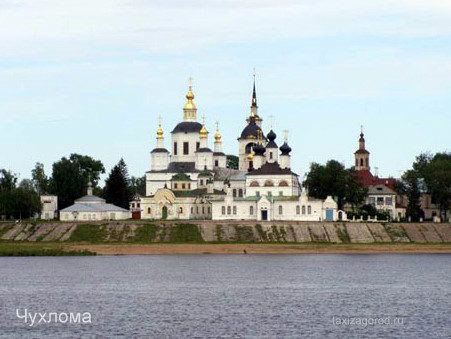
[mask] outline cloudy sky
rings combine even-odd
[[[274,128],[281,142],[285,128],[290,130],[290,144],[293,149],[293,169],[303,176],[311,163],[336,159],[351,167],[361,124],[364,128],[373,170],[378,167],[380,176],[400,176],[421,152],[451,151],[451,5],[449,1],[381,0],[377,1],[287,0],[211,0],[205,1],[153,0],[52,0],[34,1],[0,0],[0,168],[7,168],[27,179],[36,161],[43,162],[49,175],[53,162],[74,152],[89,155],[104,162],[107,172],[122,156],[128,165],[130,174],[140,177],[150,168],[149,151],[155,147],[158,116],[162,115],[167,147],[171,130],[181,119],[188,78],[192,75],[199,116],[205,115],[208,130],[214,132],[215,122],[219,120],[226,153],[238,153],[237,138],[244,127],[250,104],[253,68],[256,68],[259,110],[267,131],[270,115],[274,116]]]

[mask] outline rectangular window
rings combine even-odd
[[[137,203],[137,208],[140,208],[140,203]]]
[[[386,205],[392,205],[393,203],[393,198],[391,197],[386,197],[385,202]]]
[[[188,183],[188,189],[191,189],[191,185],[192,184]]]
[[[151,209],[152,208],[148,207],[147,212],[149,214],[151,214]]]
[[[218,167],[219,165],[219,164],[218,160],[215,160],[215,167]]]
[[[174,189],[177,189],[178,188],[178,184],[176,183],[174,183]]]
[[[283,213],[283,207],[281,204],[279,207],[279,215],[282,215]]]
[[[369,200],[369,204],[375,206],[376,202],[376,201],[374,197],[370,197]]]
[[[222,215],[225,215],[226,211],[226,207],[224,206],[222,206]]]
[[[196,150],[199,150],[200,146],[200,142],[197,142],[196,145]]]
[[[299,215],[300,215],[300,206],[298,206],[300,205],[296,206],[296,214]]]
[[[184,155],[188,155],[189,153],[189,144],[188,142],[184,142],[183,145],[183,153]]]
[[[384,198],[382,197],[378,197],[377,200],[377,204],[378,206],[382,206],[384,203]]]
[[[231,206],[228,206],[227,209],[227,214],[230,215],[231,213]]]
[[[200,184],[202,187],[203,183],[203,179],[200,180]]]
[[[270,152],[270,158],[272,161],[273,157],[273,152]]]
[[[236,215],[237,213],[237,207],[235,206],[233,206],[233,215]]]
[[[306,213],[306,207],[304,204],[302,207],[302,215],[305,215]]]
[[[205,214],[205,207],[202,207],[202,214]]]
[[[208,214],[211,214],[211,209],[212,208],[208,207]]]
[[[185,184],[182,184],[182,189],[185,189],[186,185],[185,187]]]
[[[250,206],[250,215],[253,215],[254,213],[254,207],[252,206]]]
[[[130,207],[135,208],[135,203],[130,204],[133,205]]]
[[[308,214],[311,215],[312,213],[311,206],[308,206],[307,210],[308,208]]]
[[[176,155],[177,155],[177,142],[174,142],[173,150],[173,154]]]

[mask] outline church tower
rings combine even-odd
[[[185,104],[183,109],[184,113],[184,121],[189,122],[193,122],[197,121],[197,108],[193,101],[195,97],[192,90],[192,80],[190,77],[189,82],[189,86],[188,91],[186,95],[187,102]]]
[[[227,159],[225,154],[223,153],[222,142],[222,138],[219,129],[219,123],[217,123],[217,127],[215,135],[214,151],[213,155],[214,163],[214,167],[226,168]]]
[[[252,156],[248,156],[253,153],[253,149],[257,144],[259,140],[261,135],[264,135],[261,128],[262,124],[262,119],[258,115],[258,111],[256,91],[255,82],[255,74],[254,79],[251,108],[250,116],[246,119],[247,125],[243,130],[241,134],[240,138],[238,138],[239,144],[239,170],[244,171],[249,171],[251,163],[252,161],[252,168],[254,160]],[[266,144],[266,138],[262,138],[265,140],[261,141]]]
[[[161,116],[159,119],[159,125],[157,131],[157,144],[156,148],[151,151],[151,170],[154,171],[164,170],[168,168],[169,162],[169,154],[168,150],[164,146],[164,133],[163,129],[161,125]]]
[[[354,153],[355,155],[355,168],[358,172],[363,170],[368,171],[370,170],[369,158],[370,152],[367,151],[365,147],[365,140],[363,130],[363,125],[361,128],[361,132],[359,140],[359,149]]]

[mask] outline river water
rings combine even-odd
[[[131,338],[336,338],[451,338],[451,255],[176,255],[166,256],[44,257],[12,258],[0,258],[0,336],[6,338],[76,338],[80,337]],[[60,322],[47,316],[51,313],[91,313],[91,322]],[[17,317],[16,309],[22,317],[26,309],[28,314],[46,313],[45,319],[38,323],[39,314],[31,327],[31,320]]]

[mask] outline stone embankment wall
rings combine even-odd
[[[119,241],[132,242],[270,242],[293,243],[323,242],[338,243],[380,243],[395,242],[436,243],[451,242],[451,224],[416,223],[375,223],[327,222],[323,223],[315,222],[278,222],[262,223],[238,221],[226,222],[202,221],[183,222],[135,221],[113,222],[83,223],[63,223],[59,222],[39,223],[0,223],[0,239],[12,241],[70,241],[115,242]]]

